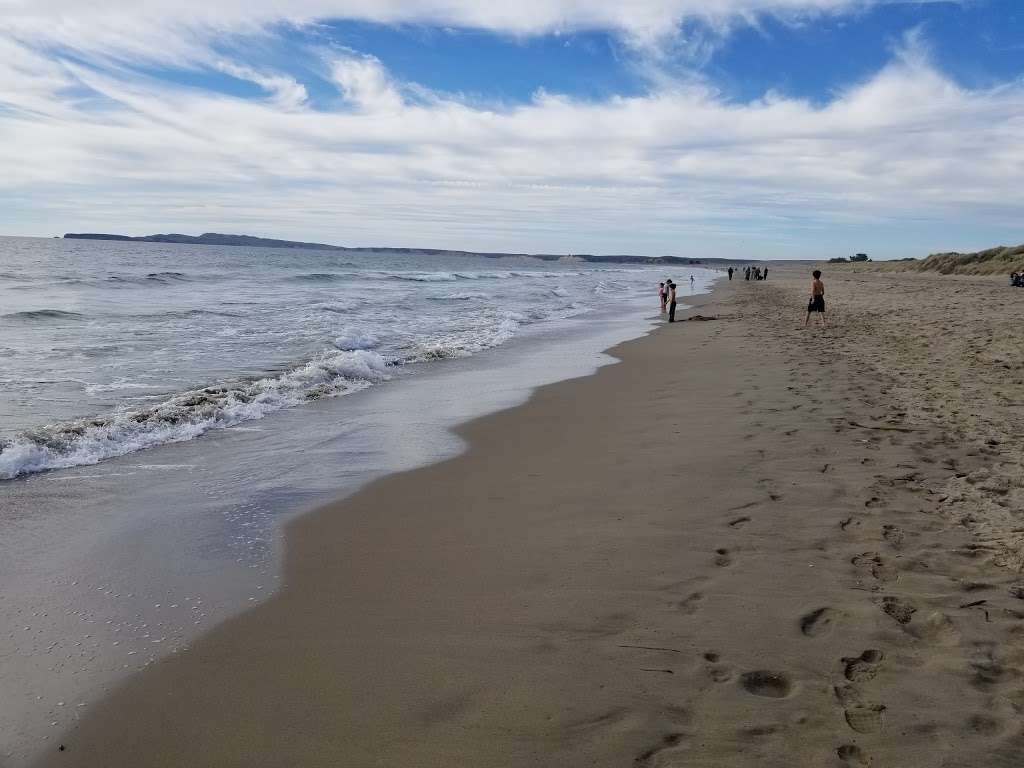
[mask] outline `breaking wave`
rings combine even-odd
[[[249,420],[259,419],[273,412],[325,397],[334,397],[363,389],[388,378],[387,362],[379,354],[362,349],[323,354],[278,376],[218,385],[179,393],[158,404],[135,409],[124,408],[109,416],[62,423],[20,433],[11,439],[0,442],[0,479],[9,479],[46,470],[93,464],[109,458],[164,444],[194,439],[212,430],[227,428]]]

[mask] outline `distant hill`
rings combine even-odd
[[[348,250],[342,247],[321,244],[263,238],[245,235],[235,235],[215,233],[207,233],[197,236],[178,234],[158,234],[136,237],[115,234],[95,233],[66,233],[64,239],[79,239],[144,242],[211,245],[286,248],[297,248],[323,250]]]
[[[714,258],[708,259],[692,259],[668,256],[662,257],[648,257],[631,255],[553,254],[499,253],[460,251],[434,249],[367,247],[349,247],[239,235],[215,233],[207,233],[197,236],[178,234],[158,234],[136,237],[116,234],[96,233],[66,233],[63,238],[74,239],[227,246],[263,247],[285,249],[304,249],[338,251],[353,251],[383,253],[400,253],[430,255],[467,255],[491,258],[518,257],[532,258],[547,261],[569,260],[574,259],[590,263],[624,263],[690,265],[739,263],[735,260]]]

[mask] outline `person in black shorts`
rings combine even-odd
[[[669,280],[667,286],[669,293],[669,313],[668,322],[675,322],[675,313],[677,304],[676,297],[676,285],[673,281]]]
[[[805,327],[807,326],[811,317],[812,313],[817,313],[823,327],[826,325],[825,314],[824,286],[821,280],[821,270],[814,270],[812,276],[811,293],[807,309],[807,315],[805,321]]]

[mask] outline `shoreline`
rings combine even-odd
[[[873,758],[921,766],[987,754],[987,765],[1004,765],[1021,739],[1008,714],[1015,663],[1001,642],[1020,633],[1021,621],[1001,599],[1011,579],[986,558],[954,557],[974,542],[963,525],[946,524],[937,488],[949,482],[950,464],[935,453],[958,453],[937,428],[893,408],[888,378],[829,352],[843,331],[804,334],[778,322],[799,288],[774,272],[774,283],[722,283],[702,306],[721,319],[665,328],[607,351],[621,361],[586,377],[539,388],[526,404],[470,422],[457,430],[469,448],[453,459],[375,481],[351,497],[289,523],[283,588],[266,602],[211,631],[186,652],[152,666],[95,706],[40,765],[539,765],[866,764]],[[983,596],[998,613],[982,622],[964,592]],[[986,671],[980,684],[967,676],[980,663]],[[852,323],[840,299],[838,319]]]
[[[211,628],[259,603],[277,588],[284,523],[346,496],[373,479],[442,460],[464,450],[451,426],[523,402],[536,386],[589,374],[611,361],[601,351],[619,340],[649,332],[652,322],[627,305],[622,313],[598,313],[564,327],[533,332],[480,356],[434,364],[377,389],[284,412],[264,427],[218,432],[199,440],[169,445],[105,462],[85,472],[70,470],[13,481],[12,508],[35,527],[15,532],[25,543],[25,555],[9,560],[4,609],[11,626],[33,630],[12,634],[0,647],[10,660],[0,678],[10,705],[0,719],[7,737],[0,747],[0,766],[25,766],[107,694],[144,667],[191,644]],[[26,559],[37,541],[46,541],[49,560]],[[29,505],[34,496],[49,500],[42,523]],[[269,475],[260,468],[276,456],[277,470]],[[47,576],[58,571],[67,577],[55,581]],[[141,477],[151,478],[140,487],[131,483]],[[62,482],[67,474],[88,476]]]

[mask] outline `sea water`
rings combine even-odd
[[[349,492],[373,478],[453,455],[461,446],[449,427],[526,399],[532,387],[587,373],[610,360],[600,350],[644,332],[657,314],[657,282],[674,277],[682,295],[704,291],[715,274],[705,270],[528,259],[0,238],[0,628],[0,766],[21,764],[42,750],[122,676],[179,651],[208,626],[271,594],[277,584],[281,525],[288,517]]]

